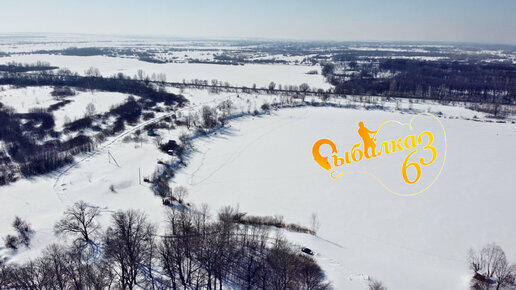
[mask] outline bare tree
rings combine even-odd
[[[154,144],[159,148],[159,147],[161,144],[163,140],[163,137],[158,135],[159,136],[155,136],[153,139]]]
[[[158,73],[157,76],[157,81],[162,82],[160,83],[165,83],[166,81],[166,74],[162,73]]]
[[[223,116],[221,117],[222,121],[225,121],[230,115],[231,117],[231,113],[233,106],[233,102],[229,99],[224,101],[223,101],[217,106],[221,111]]]
[[[314,261],[311,257],[303,256],[298,256],[297,264],[299,264],[297,279],[299,284],[299,289],[314,290],[322,290],[331,289],[331,285],[327,283],[324,283],[325,277],[324,271]],[[386,290],[385,288],[375,290]]]
[[[10,277],[8,279],[10,283],[10,287],[6,289],[51,289],[50,285],[45,285],[47,278],[44,272],[38,267],[38,263],[32,260],[20,266],[14,265],[10,268],[8,273]]]
[[[96,109],[93,103],[90,103],[86,106],[85,115],[88,117],[92,116],[96,114]]]
[[[118,278],[119,286],[123,289],[132,289],[137,282],[138,277],[142,274],[141,271],[145,266],[153,249],[154,238],[156,230],[154,226],[148,222],[144,213],[132,210],[126,211],[119,211],[113,214],[112,218],[113,220],[112,225],[107,229],[104,240],[105,248],[105,258],[109,261],[112,268]]]
[[[68,263],[66,253],[66,249],[62,246],[56,244],[52,244],[46,248],[43,252],[43,256],[37,260],[37,265],[40,270],[44,273],[46,277],[45,282],[45,288],[53,289],[66,289],[71,288],[70,279],[68,268]]]
[[[303,83],[299,86],[299,90],[300,90],[305,93],[310,89],[310,87],[307,83]]]
[[[217,125],[216,112],[217,114],[216,110],[208,106],[203,106],[201,112],[203,123],[204,128],[209,129],[215,128],[214,127]]]
[[[489,279],[493,279],[497,281],[496,289],[501,289],[500,287],[510,286],[514,285],[516,277],[516,264],[509,264],[507,260],[504,252],[501,247],[493,243],[487,245],[478,253],[471,249],[469,252],[469,260],[470,268],[476,273],[480,274]],[[471,284],[473,288],[485,289],[489,288],[488,282],[474,279]]]
[[[183,202],[188,196],[188,189],[184,186],[178,186],[174,189],[173,193],[175,197],[176,197],[178,201]]]
[[[72,289],[110,289],[114,279],[114,274],[106,260],[100,259],[90,259],[91,256],[85,251],[83,247],[75,245],[72,245],[70,248],[66,249],[66,260],[68,265],[67,267],[69,278],[73,284]]]
[[[268,90],[272,92],[275,88],[276,87],[276,83],[272,81],[271,81],[268,86]]]
[[[97,252],[99,256],[92,256],[79,245],[64,246],[52,245],[44,251],[42,257],[21,265],[4,265],[0,262],[0,289],[131,289],[135,288],[150,289],[222,289],[224,281],[229,281],[234,288],[243,289],[289,289],[322,290],[331,289],[331,285],[325,282],[324,273],[312,257],[302,254],[279,236],[271,246],[269,228],[243,225],[237,223],[241,214],[237,208],[225,207],[219,213],[219,219],[215,222],[210,216],[207,205],[202,205],[199,209],[187,210],[178,206],[170,211],[169,224],[158,246],[153,242],[156,232],[155,227],[149,223],[142,212],[134,211],[120,211],[113,214],[113,222],[104,234],[102,251]],[[153,275],[159,271],[159,279]]]
[[[91,67],[85,71],[85,75],[91,77],[100,77],[101,75],[99,69],[94,67]]]
[[[184,118],[185,123],[188,129],[189,129],[193,126],[195,126],[199,118],[198,114],[194,112],[195,113],[190,113],[185,115]]]
[[[136,78],[138,80],[144,80],[145,78],[145,73],[142,69],[138,69],[137,71]]]
[[[80,235],[78,239],[86,243],[92,242],[92,236],[97,233],[100,228],[100,226],[96,219],[101,214],[100,209],[89,205],[83,201],[78,201],[64,212],[64,217],[55,224],[54,229],[55,233],[59,235],[62,234],[75,234]]]
[[[242,272],[242,282],[246,289],[253,289],[257,287],[259,283],[260,274],[263,270],[263,257],[266,256],[268,243],[269,231],[268,227],[246,227],[242,229],[244,234],[240,236],[240,241],[235,244],[237,248],[237,259],[244,265],[244,269]]]
[[[180,211],[174,210],[169,215],[168,220],[169,224],[166,236],[163,239],[159,249],[160,255],[160,260],[165,273],[170,280],[172,289],[177,289],[181,285],[181,289],[185,289],[190,286],[194,286],[197,282],[200,270],[194,259],[199,243],[199,237],[197,229],[194,222],[193,213],[190,211]]]
[[[311,217],[310,218],[310,225],[313,232],[316,234],[320,227],[320,222],[316,213],[312,213]]]
[[[515,286],[516,272],[516,264],[509,264],[504,253],[497,262],[493,274],[497,281],[497,285],[496,290],[501,289],[501,287],[510,286]]]

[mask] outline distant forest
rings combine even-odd
[[[431,99],[442,101],[452,101],[473,102],[493,104],[516,105],[516,65],[511,63],[460,62],[456,61],[428,61],[404,59],[385,59],[374,63],[359,63],[353,60],[336,64],[332,62],[326,63],[323,68],[323,73],[335,88],[335,92],[340,94],[369,95],[410,98]],[[353,74],[340,74],[335,70],[340,65],[352,70],[357,72]],[[387,77],[376,77],[383,73]]]
[[[497,105],[516,105],[516,65],[511,58],[516,52],[514,47],[501,45],[495,46],[486,45],[462,44],[435,46],[428,44],[410,44],[403,43],[393,44],[371,43],[330,43],[260,42],[229,42],[234,48],[213,54],[213,60],[186,59],[191,63],[204,63],[224,65],[240,65],[257,63],[296,64],[273,56],[305,56],[300,63],[313,65],[320,64],[323,68],[322,72],[330,84],[335,86],[334,91],[324,93],[336,95],[382,96],[387,97],[429,99],[447,102],[455,101]],[[102,55],[113,57],[127,57],[155,63],[169,62],[159,55],[169,52],[185,51],[179,48],[169,47],[150,48],[146,47],[71,47],[59,50],[40,50],[33,53],[84,56]],[[203,52],[210,49],[198,46],[195,51]],[[270,55],[266,58],[253,57],[260,54]],[[269,91],[281,91],[281,88],[273,88]],[[310,92],[298,89],[301,94]],[[488,51],[497,51],[502,53],[493,54]],[[369,49],[359,49],[362,45]],[[23,71],[27,68],[15,68]]]

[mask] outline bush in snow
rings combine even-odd
[[[184,132],[181,132],[178,138],[181,142],[184,148],[191,148],[192,146],[192,142],[191,144],[190,137],[191,137],[188,133]]]
[[[369,283],[369,290],[387,290],[387,289],[383,284],[381,281],[376,281],[378,280],[371,279]]]
[[[18,235],[18,240],[26,246],[28,247],[30,245],[30,241],[34,233],[34,231],[31,227],[29,223],[17,216],[16,216],[12,224],[13,227],[16,231]]]
[[[7,235],[4,239],[4,244],[6,248],[13,249],[17,249],[19,244],[18,238],[16,236],[12,235]]]
[[[57,97],[62,97],[73,96],[77,93],[69,87],[54,87],[53,91],[51,93],[52,96]]]

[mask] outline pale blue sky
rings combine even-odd
[[[48,0],[44,1],[26,0],[0,0],[0,33],[43,32],[109,34],[162,35],[185,37],[210,37],[291,39],[298,40],[362,40],[427,41],[481,42],[516,44],[516,0],[352,0],[206,0],[167,1],[163,0],[137,1],[127,0]]]

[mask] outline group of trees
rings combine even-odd
[[[33,64],[25,64],[14,62],[9,62],[5,64],[0,65],[0,72],[7,72],[14,73],[27,72],[38,71],[53,70],[59,68],[54,66],[50,66],[50,64],[46,62],[42,62],[38,61],[37,63]]]
[[[218,126],[223,125],[230,116],[233,109],[233,105],[231,100],[227,100],[220,103],[215,107],[213,107],[206,105],[201,108],[200,112],[192,112],[182,115],[182,121],[188,129],[197,128],[203,130],[212,130]]]
[[[83,152],[91,151],[94,147],[94,143],[89,137],[81,135],[76,136],[66,141],[62,141],[58,138],[60,134],[54,131],[54,120],[52,115],[44,111],[34,110],[28,113],[20,114],[14,112],[8,108],[0,106],[0,140],[4,142],[4,148],[0,149],[2,160],[0,160],[2,166],[8,167],[9,174],[5,173],[0,180],[0,184],[8,183],[14,179],[17,173],[26,176],[47,173],[73,161],[72,155]],[[72,123],[67,125],[80,125]]]
[[[336,72],[336,64],[329,62],[325,64],[322,71],[326,77],[335,87],[335,92],[341,94],[370,95],[427,99],[432,99],[442,101],[453,101],[474,102],[494,104],[516,104],[516,65],[509,63],[486,63],[475,61],[455,61],[451,60],[425,61],[405,59],[384,59],[379,61],[375,60],[368,62],[363,62],[359,65],[351,61],[345,61],[345,66],[349,66],[353,63],[355,72],[351,74],[344,74]],[[376,77],[384,72],[385,77]]]
[[[137,48],[129,48],[97,47],[70,47],[60,50],[38,50],[33,53],[40,54],[55,54],[75,56],[96,56],[98,55],[114,57],[134,57],[141,61],[149,62],[154,63],[163,63],[165,62],[153,53],[152,49],[148,51]]]
[[[274,237],[266,227],[250,227],[236,224],[224,217],[233,210],[228,207],[220,211],[217,220],[210,218],[206,205],[197,210],[175,209],[169,213],[165,234],[159,236],[155,227],[142,212],[131,210],[112,213],[111,224],[103,231],[98,224],[99,210],[81,201],[67,210],[63,218],[55,226],[56,233],[62,236],[66,244],[52,244],[44,251],[41,257],[23,264],[0,264],[0,289],[105,289],[109,288],[130,289],[138,288],[149,289],[219,289],[226,287],[244,289],[330,289],[323,272],[312,258],[295,249],[280,237]]]
[[[501,247],[495,244],[489,244],[485,246],[478,252],[472,249],[469,252],[469,261],[470,269],[474,271],[475,275],[471,281],[471,289],[482,290],[496,289],[497,290],[516,286],[516,264],[509,263],[504,252]]]
[[[175,83],[173,84],[182,87],[180,88],[187,87],[203,89],[208,88],[212,92],[217,93],[221,91],[251,93],[255,92],[273,93],[287,95],[304,94],[325,95],[331,91],[331,88],[326,91],[320,88],[311,88],[306,82],[299,85],[285,85],[277,84],[272,81],[266,86],[259,87],[255,82],[251,87],[245,86],[240,86],[232,85],[229,83],[214,79],[210,82],[207,80],[197,79],[193,79],[189,81],[183,79],[182,83]]]
[[[86,71],[86,76],[80,76],[65,69],[61,69],[54,72],[50,69],[48,64],[24,65],[12,63],[8,65],[8,69],[0,70],[0,84],[6,84],[18,86],[55,86],[52,95],[61,100],[47,109],[33,109],[28,113],[20,114],[0,104],[0,139],[4,144],[4,148],[0,148],[0,168],[4,171],[0,175],[0,185],[13,181],[20,175],[25,176],[47,173],[73,161],[73,155],[78,153],[92,150],[95,146],[95,142],[104,140],[106,136],[114,134],[123,130],[125,122],[133,123],[137,121],[145,108],[149,108],[160,102],[170,105],[181,106],[188,101],[182,96],[166,92],[162,87],[153,85],[145,80],[133,79],[122,74],[118,74],[111,78],[103,78],[97,68],[91,68]],[[107,114],[97,115],[93,104],[87,105],[84,118],[65,123],[64,132],[55,132],[54,127],[54,119],[52,112],[67,104],[71,101],[62,98],[76,94],[72,88],[80,89],[110,91],[137,95],[141,98],[129,97],[125,103],[111,109]],[[116,118],[115,122],[103,129],[93,126],[93,116],[107,119],[110,115]],[[82,130],[91,128],[101,132],[97,134],[95,140],[82,135]],[[64,142],[60,140],[61,134],[71,132],[79,132],[78,136]],[[37,72],[25,73],[29,69]],[[164,80],[163,75],[155,77]]]
[[[61,152],[57,150],[60,142],[49,141],[41,145],[38,141],[48,136],[56,136],[53,130],[54,124],[54,120],[51,114],[44,112],[33,112],[22,114],[15,113],[8,108],[0,106],[0,140],[4,142],[4,153],[0,154],[4,157],[1,162],[6,169],[11,171],[9,174],[1,174],[4,176],[10,176],[10,179],[4,178],[0,180],[1,184],[5,184],[15,179],[16,173],[20,172],[24,175],[31,175],[35,173],[48,172],[47,170],[52,170],[59,166],[70,162],[66,152]],[[10,166],[16,164],[19,166]],[[17,170],[13,172],[11,170]]]
[[[89,90],[96,90],[112,92],[116,92],[139,96],[144,107],[152,106],[158,102],[163,102],[168,105],[182,105],[188,101],[182,96],[167,92],[161,87],[155,87],[148,81],[130,77],[120,73],[108,78],[102,77],[96,68],[91,68],[86,71],[86,76],[81,76],[66,69],[60,69],[56,71],[43,71],[29,74],[23,73],[18,73],[0,72],[0,84],[14,85],[23,87],[26,86],[43,86],[72,87]]]

